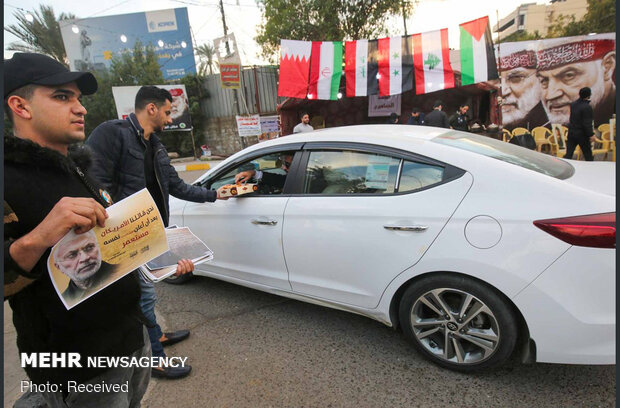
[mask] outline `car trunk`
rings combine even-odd
[[[571,160],[570,163],[575,169],[575,173],[569,178],[564,181],[577,186],[586,189],[599,193],[615,197],[615,184],[616,166],[615,162],[584,162]]]

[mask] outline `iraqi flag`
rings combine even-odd
[[[412,35],[413,45],[413,60],[415,72],[415,76],[416,94],[422,94],[455,87],[454,86],[454,75],[449,58],[448,35],[448,28],[419,34]]]
[[[342,73],[342,59],[343,55],[342,42],[331,42],[317,41],[312,43],[312,48],[310,64],[310,80],[308,94],[308,99],[336,100],[339,89]]]
[[[301,98],[306,98],[308,88],[308,84],[310,65],[310,58],[312,46],[312,42],[308,41],[286,40],[281,40],[281,54],[279,78],[278,92],[278,96]]]
[[[400,36],[375,40],[369,40],[347,41],[345,47],[345,65],[347,96],[362,96],[378,94],[382,96],[401,94],[413,88],[413,65],[412,40],[410,36],[404,37]]]
[[[487,16],[468,22],[460,24],[460,47],[461,69],[462,85],[467,85],[482,82],[493,79],[497,79],[498,75],[494,50],[488,18]]]

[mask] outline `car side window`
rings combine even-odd
[[[230,169],[213,179],[209,183],[211,189],[217,189],[222,186],[235,184],[235,176],[239,173],[249,171],[254,171],[254,175],[248,182],[258,184],[258,190],[256,194],[261,195],[277,195],[282,193],[289,169],[291,166],[295,151],[285,151],[272,153],[257,157],[242,163]]]
[[[443,180],[444,168],[441,166],[404,160],[401,176],[399,181],[398,192],[409,192],[421,189],[440,182]]]
[[[338,194],[389,194],[395,192],[396,182],[400,159],[376,154],[351,151],[330,151],[311,151],[305,174],[303,192],[305,194],[319,194],[323,195]]]

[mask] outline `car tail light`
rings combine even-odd
[[[572,245],[587,247],[604,248],[616,248],[616,212],[598,214],[570,217],[534,221],[534,225],[552,235]]]

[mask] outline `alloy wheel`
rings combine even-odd
[[[459,364],[480,363],[490,358],[496,351],[500,342],[500,334],[498,322],[493,312],[486,304],[476,297],[464,291],[451,288],[436,288],[425,293],[414,302],[410,315],[410,323],[417,341],[429,352],[438,358],[447,362]]]

